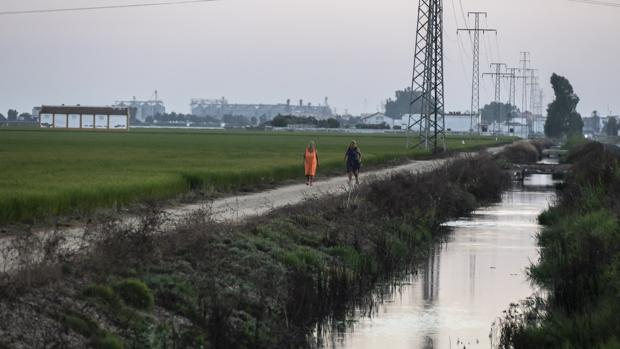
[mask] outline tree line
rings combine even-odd
[[[35,120],[30,113],[21,113],[21,114],[15,109],[9,109],[6,118],[1,112],[0,115],[0,121],[13,121],[11,122],[20,121],[31,122],[35,121]]]

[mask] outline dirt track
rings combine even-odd
[[[225,198],[214,201],[210,206],[215,220],[220,221],[239,221],[249,217],[262,215],[274,209],[289,205],[297,204],[309,198],[327,194],[344,193],[351,187],[345,175],[315,182],[313,186],[308,186],[303,183],[252,194]],[[424,161],[413,161],[403,165],[385,169],[367,172],[362,171],[360,177],[361,182],[384,177],[394,172],[410,172],[417,173],[426,172],[445,163],[448,159],[439,159]],[[184,205],[164,210],[168,213],[174,222],[190,213],[204,207],[204,203],[200,204]],[[498,153],[502,147],[487,149],[491,153]],[[476,153],[465,153],[457,156],[468,156]]]
[[[308,186],[304,183],[286,186],[262,192],[246,195],[224,198],[215,201],[210,205],[215,221],[239,221],[249,217],[262,215],[274,209],[289,205],[298,204],[309,198],[327,194],[344,193],[352,187],[345,175],[315,182],[313,186]],[[399,166],[360,174],[360,182],[381,178],[391,173],[405,171],[417,173],[428,171],[435,167],[439,166],[448,160],[416,161]],[[164,211],[174,220],[178,220],[189,213],[200,209],[205,204],[193,204],[171,208]],[[303,177],[300,181],[304,181]]]
[[[202,203],[182,205],[165,209],[164,212],[168,215],[166,224],[162,229],[173,229],[177,224],[190,215],[208,207],[214,219],[220,222],[238,222],[248,218],[261,215],[277,208],[300,203],[309,198],[330,194],[344,193],[351,188],[345,175],[315,182],[313,186],[308,186],[304,184],[291,185],[252,194],[228,197],[216,200],[211,203]],[[451,158],[422,161],[412,161],[403,165],[379,170],[366,172],[362,171],[360,177],[361,182],[378,179],[386,176],[391,173],[404,171],[416,173],[426,172],[444,164],[451,159],[476,154],[478,153],[462,153]],[[11,237],[0,239],[0,272],[10,270],[12,264],[9,260],[13,259],[11,248]],[[66,238],[66,244],[71,246],[86,232],[87,227],[69,227],[55,230]],[[138,217],[130,217],[123,218],[123,223],[130,224],[138,222]],[[51,234],[53,230],[38,230],[40,238]],[[498,153],[503,147],[486,149],[491,153]]]

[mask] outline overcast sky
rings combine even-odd
[[[327,96],[339,112],[372,112],[397,89],[410,85],[417,0],[221,0],[216,2],[147,8],[10,16],[0,16],[0,112],[5,115],[9,107],[29,112],[36,104],[108,105],[119,99],[148,99],[157,88],[169,111],[188,113],[190,98],[218,98],[224,96],[231,102],[258,103],[276,103],[291,99],[319,103]],[[520,51],[531,51],[532,67],[540,69],[541,82],[547,86],[550,74],[556,72],[569,78],[581,100],[579,112],[588,116],[592,110],[620,112],[620,98],[616,85],[620,78],[620,46],[617,41],[620,25],[620,8],[595,6],[560,0],[444,0],[445,11],[446,89],[446,110],[469,110],[471,94],[471,44],[468,34],[461,34],[462,49],[455,28],[464,25],[463,11],[488,11],[490,17],[482,24],[499,30],[498,36],[488,33],[481,43],[481,72],[487,71],[488,63],[498,61],[517,67]],[[1,0],[0,11],[148,2],[144,0]],[[482,79],[481,106],[492,100],[493,84],[489,77]],[[552,91],[547,87],[545,104],[552,99]]]

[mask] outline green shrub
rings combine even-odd
[[[87,286],[83,292],[83,295],[89,298],[93,298],[110,307],[115,308],[120,305],[118,296],[117,296],[112,288],[108,286],[92,284],[92,285]]]
[[[329,251],[329,254],[337,258],[347,267],[355,271],[359,269],[361,261],[360,254],[354,247],[350,246],[342,245],[332,247]]]
[[[309,248],[305,247],[297,247],[294,251],[285,253],[283,260],[284,264],[289,267],[293,269],[302,270],[308,270],[316,268],[320,268],[324,262],[318,252]]]
[[[553,207],[543,212],[538,216],[538,223],[544,226],[550,226],[558,222],[562,217],[559,208]]]
[[[127,279],[118,283],[114,288],[119,297],[128,305],[137,309],[146,310],[152,309],[154,302],[154,297],[150,288],[142,281],[135,279]]]
[[[93,336],[97,334],[99,330],[98,326],[96,323],[82,315],[69,310],[68,312],[63,315],[62,320],[63,323],[72,330],[88,338]]]

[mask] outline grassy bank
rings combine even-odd
[[[539,220],[545,227],[538,237],[538,243],[541,249],[541,260],[530,269],[531,279],[548,291],[548,297],[531,299],[511,309],[503,322],[502,348],[598,348],[603,349],[620,348],[620,152],[617,148],[596,143],[586,143],[573,149],[567,160],[573,164],[573,171],[561,189],[556,205],[541,215]]]
[[[308,337],[317,324],[329,318],[343,319],[352,304],[369,294],[377,283],[411,266],[412,261],[424,255],[438,237],[440,224],[448,219],[465,215],[482,204],[498,200],[510,181],[493,158],[485,156],[475,159],[462,159],[423,175],[400,174],[362,186],[348,194],[311,200],[299,205],[282,209],[237,227],[210,222],[204,213],[191,217],[173,233],[158,233],[162,217],[156,214],[145,214],[141,226],[132,228],[107,223],[84,237],[88,242],[88,253],[67,253],[53,248],[60,245],[54,236],[41,241],[32,236],[20,236],[14,244],[19,247],[20,272],[11,276],[3,274],[0,301],[0,347],[36,348],[43,344],[72,347],[117,348],[299,348],[308,346]],[[42,261],[34,263],[29,245],[42,247]]]
[[[373,135],[321,134],[209,131],[141,130],[122,133],[74,132],[53,130],[0,128],[0,224],[37,220],[61,215],[89,213],[98,208],[110,208],[123,206],[136,201],[170,198],[194,189],[226,191],[289,179],[303,177],[302,155],[304,147],[311,138],[318,142],[321,163],[320,174],[342,168],[345,148],[353,137],[358,141],[364,154],[364,165],[383,163],[391,160],[426,155],[420,150],[411,151],[404,148],[405,138],[401,135]],[[494,138],[481,138],[468,140],[466,145],[461,144],[461,138],[449,139],[449,149],[456,150],[497,144]]]

